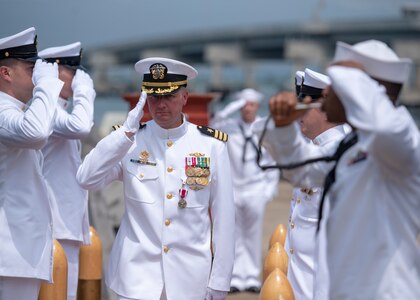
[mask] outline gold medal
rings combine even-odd
[[[196,183],[203,186],[207,186],[208,184],[208,178],[206,177],[200,177],[196,179]]]
[[[194,176],[194,169],[191,167],[190,167],[186,169],[186,175],[189,176]]]
[[[186,179],[186,183],[189,185],[191,185],[195,184],[195,177],[189,177]]]

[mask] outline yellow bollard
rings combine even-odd
[[[272,234],[270,240],[269,245],[269,249],[271,248],[274,243],[278,242],[283,246],[284,246],[287,233],[287,229],[284,224],[279,224],[275,229]]]
[[[79,262],[79,276],[77,296],[77,300],[101,300],[101,290],[102,268],[102,243],[96,231],[93,227],[90,227],[90,231],[91,245],[83,245],[80,247]]]
[[[42,283],[40,289],[39,293],[38,300],[52,300],[50,299],[59,300],[67,300],[67,284],[68,270],[67,259],[64,250],[58,241],[54,240],[53,251],[54,258],[53,259],[53,284],[46,283]]]
[[[293,300],[295,299],[294,295],[293,290],[285,274],[278,268],[275,268],[267,278],[263,285],[260,293],[259,300],[275,300],[279,299],[286,300]]]
[[[268,252],[264,262],[263,275],[263,282],[265,281],[270,274],[274,269],[278,268],[286,275],[287,275],[288,263],[288,256],[282,245],[278,242],[276,242],[270,249]]]

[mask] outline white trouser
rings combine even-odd
[[[164,286],[160,300],[167,300],[165,288]],[[123,296],[118,295],[118,300],[136,300],[138,299],[131,298],[121,297]]]
[[[40,279],[33,278],[11,277],[4,277],[0,276],[0,300],[23,300],[21,299],[29,300],[37,300],[40,288],[41,283]]]
[[[262,266],[262,251],[261,247],[262,239],[263,220],[267,201],[261,196],[262,192],[260,194],[237,192],[235,195],[235,216],[236,220],[235,243],[235,258],[233,271],[231,285],[242,290],[253,286],[260,287],[261,283],[260,274]]]
[[[67,294],[67,300],[75,300],[77,295],[78,280],[79,264],[79,253],[81,242],[72,240],[63,240],[58,240],[60,244],[63,248],[65,252],[67,260],[68,266],[68,271]]]

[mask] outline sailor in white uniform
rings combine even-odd
[[[274,120],[264,139],[267,147],[279,162],[286,164],[325,155],[338,163],[315,163],[283,173],[296,185],[321,186],[325,180],[324,191],[325,197],[321,198],[326,204],[321,212],[328,212],[328,217],[321,220],[320,234],[326,233],[328,293],[315,295],[315,299],[417,299],[420,294],[420,248],[416,239],[420,229],[420,134],[415,122],[405,108],[394,105],[403,84],[409,76],[411,60],[399,58],[386,44],[374,39],[353,45],[338,42],[333,65],[326,70],[332,85],[325,90],[323,108],[330,122],[348,122],[355,130],[341,142],[334,153],[304,142],[295,121],[301,114],[294,109],[297,100],[289,93],[281,93],[270,99],[270,108]],[[259,132],[262,124],[257,124],[254,129]]]
[[[235,261],[232,278],[231,287],[231,293],[243,291],[258,293],[261,287],[262,253],[261,245],[263,224],[266,205],[277,193],[279,178],[279,170],[262,171],[257,164],[258,139],[256,135],[252,133],[251,126],[258,118],[257,114],[263,95],[254,89],[247,88],[237,93],[236,100],[229,104],[222,110],[216,113],[211,126],[229,134],[228,146],[234,189],[234,198],[236,213],[236,228]],[[263,148],[262,163],[268,164],[274,162],[269,154]],[[240,116],[235,119],[230,116],[240,110]]]
[[[320,198],[322,193],[322,187],[310,186],[294,188],[292,198],[285,249],[289,256],[289,263],[287,276],[294,292],[296,299],[313,299],[314,295],[314,289],[323,287],[314,286],[314,278],[316,271],[316,259],[318,251],[317,245],[316,232],[318,221],[318,214]],[[313,108],[308,110],[299,122],[300,128],[304,136],[313,144],[326,149],[335,149],[340,141],[345,137],[345,125],[327,122],[325,113],[319,108]],[[296,74],[297,83],[300,82],[298,98],[302,100],[307,96],[310,96],[313,103],[319,102],[322,97],[322,90],[330,84],[329,78],[325,75],[306,68],[303,74],[299,73]]]
[[[0,246],[0,299],[15,300],[37,300],[41,280],[52,281],[53,242],[51,209],[45,179],[42,174],[43,164],[43,157],[40,149],[46,144],[53,127],[57,100],[64,83],[58,79],[58,68],[56,64],[42,62],[37,55],[35,28],[32,27],[14,35],[0,39]]]
[[[57,105],[57,113],[54,124],[53,132],[49,138],[47,144],[42,150],[44,157],[44,175],[53,194],[52,198],[54,233],[54,238],[58,240],[65,251],[68,267],[67,300],[76,299],[79,267],[79,252],[80,244],[90,244],[89,229],[87,191],[80,187],[76,179],[76,172],[81,163],[81,139],[87,137],[93,125],[94,100],[96,95],[92,80],[81,65],[81,57],[82,51],[80,41],[64,46],[48,48],[39,52],[39,56],[49,62],[56,62],[59,67],[59,77],[64,83]],[[72,107],[69,113],[68,109],[72,97]]]

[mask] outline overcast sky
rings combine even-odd
[[[39,46],[40,50],[47,47],[64,45],[77,41],[81,41],[85,49],[100,47],[122,43],[191,34],[220,31],[228,29],[242,29],[295,24],[300,23],[308,23],[318,20],[329,22],[367,20],[385,20],[401,18],[400,6],[404,3],[419,3],[419,0],[406,1],[402,0],[260,0],[256,1],[246,0],[180,0],[176,1],[138,0],[0,0],[1,7],[0,18],[0,38],[16,33],[32,26],[37,29]]]

